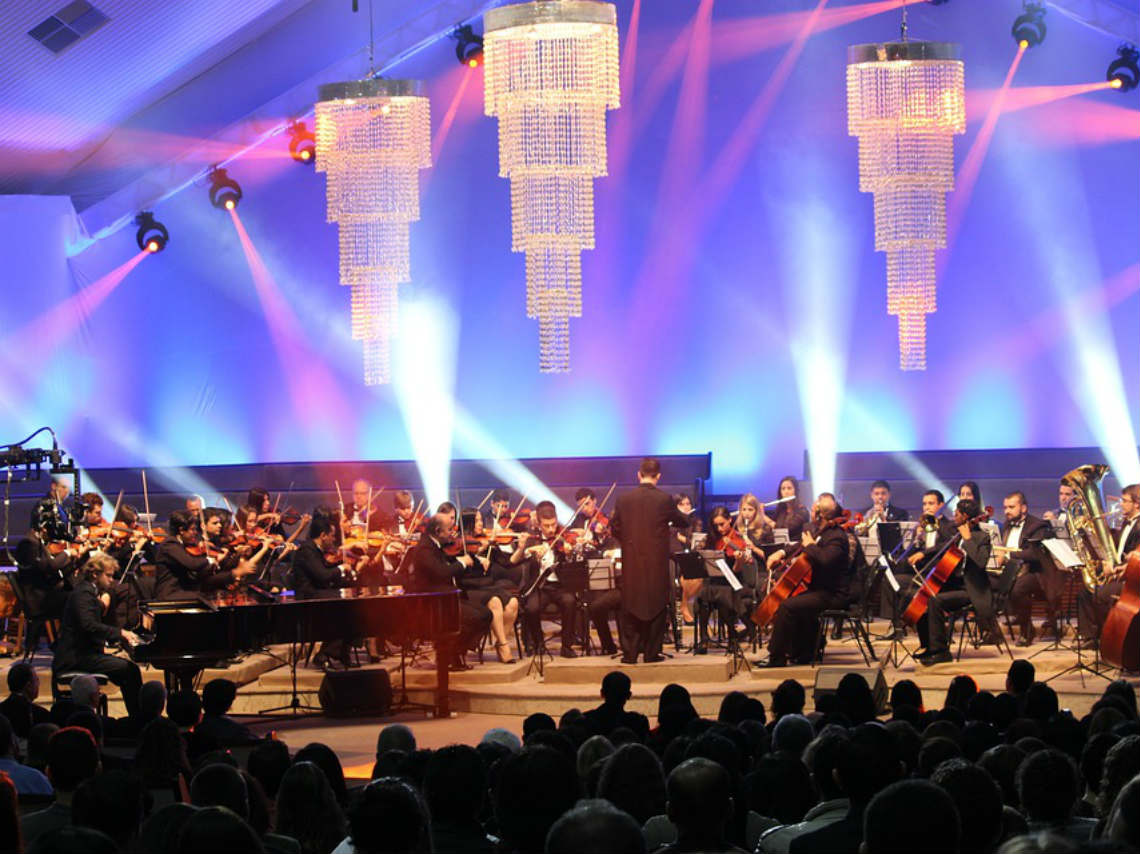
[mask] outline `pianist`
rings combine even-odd
[[[135,718],[138,712],[138,693],[141,686],[141,675],[138,666],[128,659],[105,654],[104,645],[125,642],[133,646],[140,642],[135,633],[103,623],[103,618],[110,602],[110,594],[115,584],[114,577],[119,568],[116,560],[105,554],[99,553],[91,557],[77,573],[77,582],[64,608],[60,633],[53,659],[53,679],[63,672],[103,673],[121,689],[128,716]]]

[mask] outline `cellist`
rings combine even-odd
[[[1078,595],[1078,625],[1082,639],[1087,643],[1094,643],[1098,641],[1105,621],[1115,601],[1120,597],[1124,587],[1123,571],[1131,553],[1140,550],[1140,484],[1131,484],[1122,489],[1120,500],[1121,510],[1124,516],[1121,527],[1110,532],[1116,549],[1111,561],[1117,569],[1116,578],[1098,586],[1095,594],[1091,593],[1082,585]]]
[[[960,499],[955,509],[953,521],[961,540],[957,544],[965,556],[961,563],[951,576],[944,581],[937,595],[930,598],[926,612],[918,621],[916,626],[924,652],[915,655],[916,661],[925,666],[952,661],[949,649],[949,624],[948,613],[959,610],[971,603],[975,606],[978,624],[986,636],[992,636],[995,631],[1000,631],[995,622],[992,590],[986,568],[990,559],[992,544],[988,535],[980,527],[976,520],[981,510],[974,499]],[[921,582],[921,575],[914,580]]]
[[[769,667],[782,667],[790,663],[810,663],[814,656],[820,612],[843,605],[853,563],[846,531],[838,524],[842,510],[833,493],[821,493],[813,506],[811,526],[801,533],[803,552],[811,566],[811,576],[805,592],[786,599],[780,606],[774,619],[773,630],[769,643],[769,660],[759,665]],[[785,550],[778,550],[767,559],[770,572],[786,555]]]

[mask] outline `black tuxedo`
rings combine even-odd
[[[191,555],[179,540],[171,537],[159,545],[156,556],[155,598],[160,599],[183,598],[201,593],[211,568],[209,559],[204,555],[199,556]]]
[[[846,532],[837,526],[831,526],[820,533],[817,541],[802,550],[811,565],[811,579],[807,591],[784,601],[777,612],[773,622],[773,630],[769,645],[770,662],[780,666],[789,660],[807,663],[814,657],[814,646],[819,628],[819,613],[824,610],[841,607],[846,599],[851,571],[857,556],[850,543]]]
[[[330,565],[321,550],[311,538],[303,542],[294,553],[292,564],[293,580],[293,587],[297,595],[302,596],[310,594],[316,590],[333,589],[341,586],[342,576],[339,565]]]
[[[679,511],[668,494],[648,482],[618,496],[610,527],[622,548],[622,620],[625,629],[620,633],[625,660],[635,660],[640,651],[648,661],[660,657],[666,623],[666,610],[670,600],[672,584],[669,561],[671,530],[670,525],[686,529],[690,523],[689,517]]]
[[[1042,540],[1053,537],[1055,533],[1050,522],[1027,514],[1021,524],[1017,551],[1007,553],[1007,562],[1003,575],[1003,586],[1009,583],[1010,576],[1014,577],[1009,598],[1011,617],[1019,625],[1023,637],[1030,638],[1034,635],[1031,618],[1032,598],[1044,598],[1047,624],[1055,628],[1066,576],[1059,571],[1048,552],[1041,544]],[[1009,544],[1015,526],[1006,523],[1002,532],[1003,545]]]
[[[901,522],[910,520],[910,513],[905,509],[892,504],[888,503],[883,517],[877,520],[884,522]],[[876,513],[876,509],[873,504],[872,506],[863,511],[863,519],[869,519]]]
[[[99,600],[97,588],[93,582],[85,580],[78,583],[69,597],[63,613],[60,633],[52,663],[53,675],[70,671],[96,672],[105,674],[114,683],[120,686],[129,717],[137,715],[137,698],[142,679],[139,669],[133,662],[123,658],[104,654],[104,644],[123,641],[123,634],[118,628],[104,624],[102,604]]]
[[[411,552],[412,572],[410,582],[412,589],[418,592],[442,592],[456,589],[456,579],[465,571],[463,564],[445,554],[440,546],[430,537],[425,536]],[[460,598],[460,633],[457,650],[460,655],[467,650],[474,647],[490,626],[491,614],[488,607]]]
[[[51,555],[38,535],[33,534],[20,541],[16,547],[17,577],[22,588],[29,617],[58,618],[62,613],[67,599],[66,576],[72,562],[69,554]]]
[[[990,559],[992,546],[989,535],[975,524],[971,529],[971,538],[958,544],[966,556],[961,564],[942,586],[938,594],[930,599],[927,612],[918,621],[917,628],[922,645],[930,652],[942,652],[949,650],[949,630],[947,614],[962,609],[968,604],[973,604],[979,625],[985,630],[1000,631],[995,622],[992,589],[986,567]]]

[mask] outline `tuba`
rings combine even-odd
[[[1066,521],[1074,550],[1082,562],[1081,571],[1083,584],[1090,593],[1112,577],[1115,560],[1115,546],[1106,522],[1099,485],[1110,469],[1104,464],[1090,464],[1081,466],[1067,473],[1061,480],[1061,484],[1070,486],[1076,493],[1066,509]]]

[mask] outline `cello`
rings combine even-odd
[[[802,546],[791,563],[761,602],[756,606],[750,618],[759,628],[763,628],[771,622],[784,601],[806,590],[811,581],[811,564]],[[820,526],[816,536],[831,526],[848,527],[858,521],[862,521],[860,516],[853,522],[850,511],[844,510],[833,518],[824,521]]]
[[[1109,612],[1101,631],[1100,648],[1101,658],[1108,663],[1125,670],[1134,671],[1140,668],[1140,550],[1132,552],[1124,569],[1124,585],[1119,598]]]
[[[937,596],[943,585],[965,560],[965,553],[958,545],[962,538],[960,532],[947,544],[939,558],[932,568],[926,575],[918,591],[913,597],[902,615],[903,622],[915,627],[928,608],[930,599]],[[988,505],[981,514],[968,520],[964,524],[969,525],[989,519],[994,509]]]

